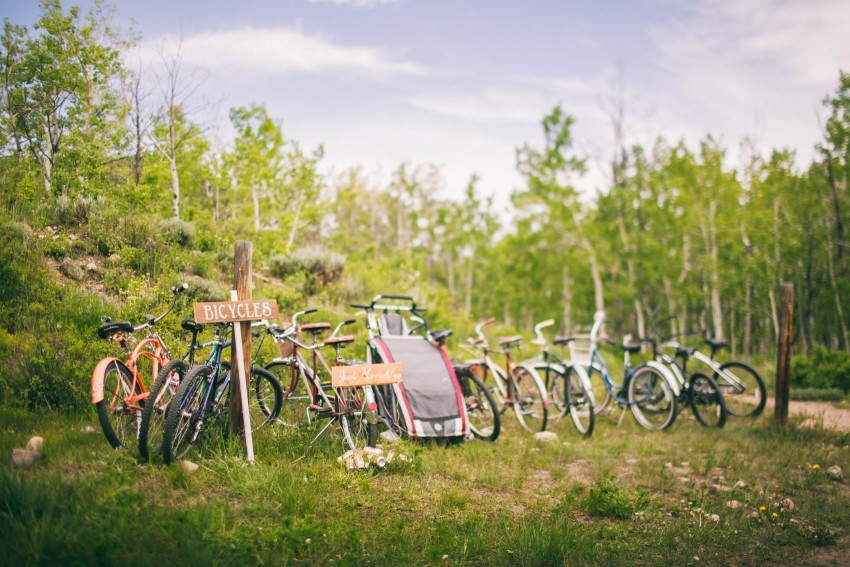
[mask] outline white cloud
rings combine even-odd
[[[340,6],[347,6],[355,8],[371,8],[388,5],[397,4],[400,0],[309,0],[310,2],[315,4],[324,3],[328,3]]]
[[[275,75],[291,72],[346,72],[379,76],[394,74],[415,75],[425,75],[425,69],[418,64],[393,58],[380,48],[367,46],[340,46],[319,35],[309,35],[299,29],[281,27],[271,28],[242,27],[238,29],[203,32],[184,37],[180,48],[183,62],[208,69],[233,68],[247,70],[254,74]],[[155,63],[159,58],[157,46],[163,43],[161,39],[147,42],[142,46],[143,57]]]
[[[552,99],[538,92],[490,88],[477,93],[426,95],[413,97],[408,101],[418,108],[444,116],[474,122],[488,123],[503,122],[526,122],[540,120],[541,114],[553,105]]]

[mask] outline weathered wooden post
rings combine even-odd
[[[235,243],[234,288],[237,292],[238,300],[245,301],[252,299],[252,242],[240,240]],[[237,353],[235,340],[232,347],[231,362],[232,366],[231,375],[235,379],[231,380],[230,392],[228,430],[231,435],[244,435],[244,428],[242,420],[242,410],[239,380],[243,379],[236,370]],[[238,324],[241,329],[243,355],[246,367],[245,380],[250,372],[251,360],[251,325],[249,320],[240,323],[234,323],[234,326]],[[247,382],[244,387],[247,389]]]
[[[777,426],[784,427],[787,422],[790,391],[790,364],[792,335],[794,287],[792,283],[781,283],[779,294],[779,333],[777,339],[777,350],[775,396],[775,410],[774,421]]]

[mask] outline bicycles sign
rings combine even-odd
[[[278,306],[276,300],[245,300],[241,301],[219,302],[203,302],[194,304],[194,315],[196,323],[224,323],[268,319],[274,319],[278,317]]]
[[[332,366],[332,388],[346,388],[373,385],[380,385],[398,383],[402,383],[402,363],[388,363],[384,364],[360,364],[348,366]]]

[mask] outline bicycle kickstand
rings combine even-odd
[[[627,407],[628,406],[622,405],[622,410],[616,426],[620,427],[625,416],[627,408]]]

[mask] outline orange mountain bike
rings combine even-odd
[[[146,315],[145,322],[135,326],[128,322],[113,322],[109,317],[101,317],[105,324],[97,330],[98,336],[111,342],[117,341],[127,354],[127,359],[123,362],[115,357],[107,357],[99,361],[92,374],[92,403],[96,405],[99,421],[106,437],[113,448],[118,448],[124,443],[131,431],[134,439],[138,434],[144,402],[148,395],[148,385],[152,384],[161,369],[170,359],[169,351],[153,327],[174,309],[179,294],[189,288],[185,282],[182,286],[172,288],[174,299],[168,309],[158,317]],[[150,328],[148,336],[137,343],[131,350],[128,341],[132,334]]]

